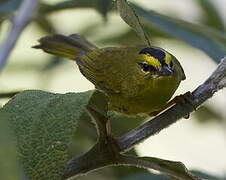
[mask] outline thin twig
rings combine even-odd
[[[35,10],[36,10],[39,3],[39,0],[24,0],[21,4],[21,5],[13,21],[13,23],[10,31],[7,37],[6,38],[5,42],[1,45],[0,50],[0,70],[5,66],[7,59],[11,51],[14,47],[20,35],[23,30],[32,19],[32,16]]]
[[[131,148],[135,145],[141,142],[145,139],[159,132],[170,125],[194,111],[194,107],[196,108],[199,106],[208,99],[213,96],[214,93],[223,88],[226,87],[226,57],[225,57],[218,66],[217,68],[207,80],[201,85],[192,92],[193,98],[192,97],[190,104],[189,102],[182,104],[177,104],[158,116],[154,118],[140,126],[132,130],[116,140],[121,151],[125,151]]]

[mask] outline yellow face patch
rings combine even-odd
[[[154,67],[158,70],[162,69],[161,68],[161,64],[158,59],[155,58],[149,55],[144,54],[140,54],[140,57],[141,55],[143,60],[144,58],[144,62],[145,62],[149,65],[150,65]]]
[[[171,55],[169,53],[165,52],[165,62],[170,68],[170,64],[172,60]]]

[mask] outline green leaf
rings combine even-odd
[[[21,4],[22,0],[1,0],[0,3],[0,32],[1,30],[1,26],[3,21],[8,18],[7,15],[18,9],[19,5]]]
[[[97,0],[67,0],[65,1],[53,4],[50,4],[42,3],[39,10],[39,13],[43,15],[43,14],[47,13],[51,13],[56,11],[69,9],[76,8],[85,8],[96,7]]]
[[[171,180],[171,179],[163,175],[147,173],[137,173],[132,175],[131,175],[124,178],[119,179],[121,180]],[[202,171],[193,170],[192,173],[196,175],[200,178],[204,178],[206,180],[224,180],[221,178],[210,175],[206,173],[200,172]]]
[[[209,123],[215,122],[222,123],[226,120],[225,119],[222,115],[223,114],[221,114],[212,108],[207,105],[204,105],[200,107],[194,114],[195,119],[199,122],[202,123],[206,123],[211,122]]]
[[[22,0],[2,0],[0,3],[0,14],[6,14],[11,12],[12,11],[16,10],[19,6],[21,4]]]
[[[202,10],[204,23],[207,25],[220,31],[225,31],[224,22],[220,14],[219,15],[219,11],[215,6],[213,2],[214,1],[206,0],[194,0],[194,2],[199,4]]]
[[[174,161],[165,160],[153,157],[138,157],[122,155],[120,159],[120,163],[124,165],[134,166],[142,168],[147,168],[156,170],[161,172],[162,173],[166,174],[171,177],[178,180],[200,180],[200,179],[192,175],[187,169],[184,165],[183,163]]]
[[[134,29],[137,34],[142,40],[146,45],[150,45],[150,44],[149,40],[142,27],[139,19],[135,12],[130,6],[127,2],[127,0],[117,0],[116,3],[117,3],[117,7],[120,13],[121,18],[133,29]]]
[[[112,0],[68,0],[53,4],[42,3],[40,7],[39,13],[42,15],[46,13],[51,13],[56,11],[69,9],[76,8],[96,8],[105,18],[107,14],[107,13],[110,9],[112,2]]]
[[[171,179],[163,175],[160,175],[148,173],[137,173],[139,174],[134,174],[121,179],[119,180],[169,180]]]
[[[30,179],[51,179],[56,180],[61,179],[64,167],[67,162],[70,158],[68,154],[68,145],[71,141],[77,126],[77,122],[84,109],[93,91],[90,91],[79,93],[55,94],[37,90],[33,90],[31,91],[25,91],[17,95],[2,108],[7,115],[7,119],[11,124],[17,138],[17,144],[20,157],[26,173]]]
[[[190,45],[199,49],[203,51],[217,62],[220,62],[221,58],[225,57],[226,51],[226,35],[218,31],[215,31],[205,26],[195,24],[174,18],[163,15],[160,14],[153,11],[147,11],[138,6],[133,4],[133,6],[132,6],[139,15],[143,17],[147,24],[156,28],[158,28],[166,33],[167,33],[175,37],[184,41]]]
[[[62,57],[56,56],[54,56],[50,58],[52,59],[45,64],[43,66],[41,69],[42,72],[48,72],[58,67],[66,62],[67,61],[64,61]]]
[[[21,176],[20,168],[17,155],[16,144],[13,135],[11,128],[10,130],[10,125],[6,118],[5,112],[4,114],[1,108],[0,110],[0,155],[0,179],[5,180],[13,180],[18,179],[16,180],[22,179]]]
[[[53,21],[51,21],[45,16],[40,15],[38,16],[37,17],[34,22],[37,24],[40,29],[41,30],[45,33],[50,34],[52,34],[56,33],[56,30],[52,22]]]
[[[149,162],[151,166],[156,167],[155,170],[159,170],[159,171],[164,173],[168,175],[177,178],[175,179],[188,180],[198,180],[198,178],[194,177],[187,169],[184,165],[183,163],[174,161],[165,160],[157,158],[151,157],[140,157],[142,158],[138,158],[147,162],[147,165]]]

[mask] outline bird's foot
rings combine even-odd
[[[164,106],[160,109],[156,111],[154,111],[148,114],[151,116],[155,116],[162,112],[163,111],[167,109],[173,105],[181,103],[182,104],[188,103],[192,106],[195,111],[196,109],[196,108],[192,101],[193,96],[190,91],[186,92],[185,94],[179,95],[175,97]],[[189,114],[184,117],[186,119],[188,119],[190,115],[190,114]]]
[[[191,92],[190,91],[186,92],[186,93],[175,97],[173,100],[175,103],[176,104],[180,104],[178,103],[185,104],[187,103],[190,104],[193,108],[195,111],[196,109],[195,105],[194,105],[192,100],[193,96]],[[188,119],[190,116],[190,114],[186,114],[188,115],[184,116],[185,119]]]

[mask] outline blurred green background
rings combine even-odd
[[[60,0],[41,1],[40,9],[32,22],[26,28],[21,35],[7,62],[7,64],[0,74],[0,93],[19,91],[30,89],[39,89],[56,93],[79,92],[95,88],[92,84],[81,75],[75,63],[52,56],[30,47],[37,44],[37,40],[43,36],[54,33],[69,34],[76,33],[84,35],[88,39],[100,47],[109,46],[117,46],[131,44],[138,44],[142,43],[137,36],[112,8],[111,2],[102,0],[90,0],[90,4],[84,5],[86,1],[75,1],[70,0],[66,1]],[[190,34],[183,34],[184,31],[193,32],[198,32],[196,27],[190,29],[184,26],[182,22],[178,21],[179,25],[182,25],[182,30],[172,23],[172,27],[164,21],[159,20],[153,24],[143,21],[145,29],[148,34],[152,44],[163,48],[174,54],[181,63],[184,68],[187,79],[181,85],[175,95],[194,90],[200,84],[208,77],[217,65],[217,58],[214,53],[215,51],[213,47],[217,48],[212,40],[209,42],[210,46],[206,49],[207,44],[199,38],[203,36],[211,39],[214,33],[213,39],[220,42],[224,45],[226,50],[226,35],[225,31],[226,23],[226,0],[173,0],[169,1],[159,0],[130,0],[146,10],[152,10],[166,16],[166,18],[177,18],[200,26],[198,35]],[[182,120],[162,131],[157,135],[150,138],[136,147],[137,153],[141,156],[152,156],[171,160],[182,161],[190,170],[194,169],[206,174],[221,178],[223,179],[226,175],[226,110],[226,90],[224,89],[218,93],[202,107],[192,114],[189,120]],[[148,179],[166,179],[166,177],[155,175],[148,175],[143,171],[139,171],[134,168],[122,167],[116,168],[108,168],[92,173],[87,176],[78,178],[79,179],[113,179],[134,180],[139,179],[143,180]],[[0,1],[0,39],[2,43],[10,28],[10,19],[16,11],[20,1],[10,0]],[[81,147],[81,152],[88,149],[94,141],[93,136],[94,130],[89,122],[80,123],[81,130],[76,133],[82,137],[81,141],[85,147]],[[8,158],[1,158],[6,156],[11,151],[5,150],[0,153],[0,174],[5,179],[14,179],[13,173],[7,176],[3,176],[3,171],[9,167]],[[7,148],[7,139],[2,137],[0,144],[1,149]],[[4,105],[10,98],[0,98],[0,107]],[[7,129],[0,128],[1,133],[6,134]],[[26,178],[21,175],[23,180]],[[119,121],[117,125],[121,126]]]

